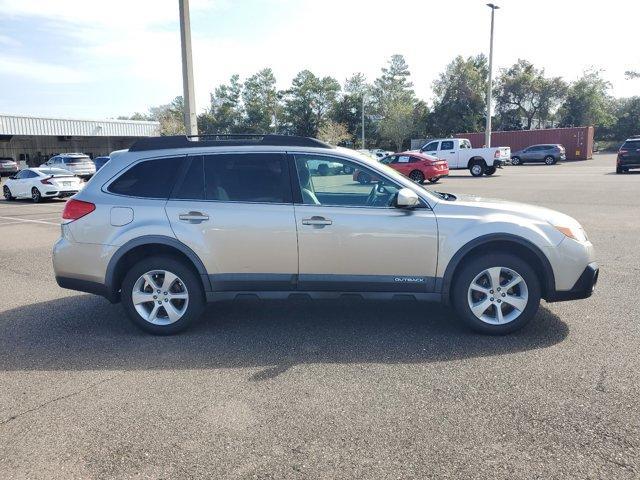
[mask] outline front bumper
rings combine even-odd
[[[547,302],[553,302],[566,301],[570,300],[583,299],[590,297],[592,294],[598,281],[599,273],[599,265],[595,262],[591,262],[585,269],[571,289],[567,291],[555,291],[548,295]]]

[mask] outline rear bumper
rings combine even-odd
[[[493,161],[493,166],[497,168],[501,168],[506,165],[509,164],[510,164],[510,159],[497,159]]]
[[[555,302],[572,300],[583,299],[590,297],[594,290],[598,280],[599,274],[599,267],[597,263],[593,262],[588,265],[570,290],[566,291],[556,291],[548,295],[547,302]]]
[[[54,198],[62,198],[69,197],[79,192],[79,190],[64,190],[62,191],[47,191],[43,192],[43,196]]]

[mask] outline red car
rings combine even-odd
[[[447,161],[423,153],[408,151],[387,156],[381,159],[380,162],[387,165],[408,177],[412,180],[418,183],[422,183],[426,180],[432,183],[436,182],[441,178],[449,175],[449,169]],[[352,178],[362,184],[370,183],[371,179],[366,173],[355,170]]]

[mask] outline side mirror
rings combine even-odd
[[[412,190],[407,188],[403,188],[398,191],[396,202],[396,207],[401,208],[414,208],[418,206],[420,202],[418,195]]]
[[[14,180],[16,180],[16,176],[14,175],[12,176],[10,176],[9,179]]]

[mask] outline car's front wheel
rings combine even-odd
[[[420,171],[419,170],[415,170],[411,172],[410,171],[409,178],[416,183],[421,184],[423,183],[425,179],[425,175]]]
[[[471,260],[464,264],[454,280],[452,294],[453,307],[462,321],[472,329],[482,333],[499,335],[513,332],[521,328],[531,320],[538,310],[541,296],[540,282],[532,266],[517,256],[506,254],[488,254]]]
[[[144,259],[133,266],[127,273],[122,283],[122,303],[130,319],[140,328],[150,333],[160,335],[168,335],[177,333],[184,330],[196,319],[200,316],[204,308],[204,296],[201,282],[193,271],[181,261],[171,257],[159,256]]]
[[[4,198],[8,201],[14,200],[15,198],[12,194],[9,188],[5,185],[4,187],[3,185],[3,192]]]
[[[544,163],[547,165],[553,165],[556,163],[556,159],[552,156],[549,155],[544,158]]]

